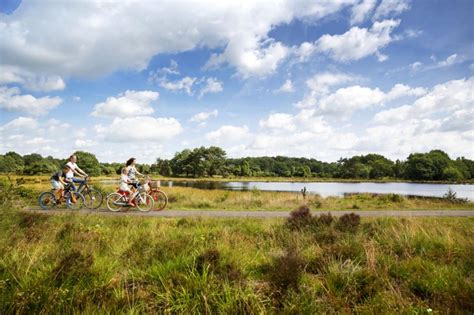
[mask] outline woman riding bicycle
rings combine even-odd
[[[133,182],[132,186],[137,189],[139,185],[139,183],[137,179],[137,175],[144,177],[145,175],[140,173],[136,168],[136,159],[132,157],[133,158],[128,159],[126,163],[126,165],[127,175],[130,181]]]

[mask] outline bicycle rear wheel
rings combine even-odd
[[[152,197],[148,194],[144,192],[141,193],[135,197],[137,207],[139,211],[145,212],[149,211],[153,208],[154,204],[154,201]]]
[[[41,193],[38,199],[39,204],[42,209],[45,210],[49,210],[55,207],[57,203],[56,200],[54,193],[47,191],[49,192],[45,192]]]
[[[87,191],[83,192],[83,193],[85,200],[85,207],[92,210],[97,209],[102,205],[103,201],[103,196],[101,192],[90,187]]]
[[[116,212],[121,210],[122,208],[126,203],[124,196],[118,193],[112,193],[108,195],[107,194],[106,200],[107,208],[111,211]]]
[[[66,204],[69,209],[75,210],[79,210],[83,208],[85,201],[84,196],[81,194],[77,192],[69,191],[71,192],[67,192],[65,196],[66,198]],[[75,203],[71,195],[74,195],[76,200],[75,199],[76,202]]]
[[[159,211],[164,209],[167,205],[168,203],[168,199],[166,193],[162,192],[164,191],[156,190],[154,190],[150,192],[150,194],[154,201],[154,206],[153,210]]]

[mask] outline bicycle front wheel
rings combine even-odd
[[[84,196],[80,193],[71,191],[66,194],[66,204],[69,209],[75,210],[79,210],[83,208],[85,201]],[[71,197],[74,196],[75,198]]]
[[[122,208],[126,203],[124,198],[121,194],[117,193],[111,193],[106,197],[106,201],[107,207],[110,211],[116,212],[121,210]]]
[[[155,190],[151,192],[150,193],[154,201],[154,206],[153,210],[159,211],[164,209],[167,205],[168,203],[168,199],[166,194],[162,191],[159,190]]]
[[[154,204],[154,201],[152,197],[148,194],[144,192],[143,192],[138,195],[135,198],[138,210],[145,212],[149,211],[153,208]]]
[[[47,191],[49,192],[45,192],[41,193],[38,199],[39,204],[42,209],[45,210],[49,210],[55,207],[57,203],[56,200],[54,193]]]
[[[88,191],[84,192],[85,206],[87,208],[93,210],[97,209],[102,205],[103,201],[103,196],[101,192],[92,188],[91,187]]]

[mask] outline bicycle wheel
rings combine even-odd
[[[54,193],[47,191],[49,192],[45,192],[41,193],[38,199],[39,204],[42,209],[45,210],[49,210],[55,207],[57,203],[56,200]]]
[[[154,190],[150,192],[150,194],[154,201],[154,206],[153,210],[159,211],[164,209],[167,205],[168,203],[168,199],[166,193],[162,191],[158,190]]]
[[[153,208],[154,204],[154,201],[152,197],[148,194],[144,192],[138,194],[135,198],[138,210],[145,212],[149,211]]]
[[[91,188],[84,192],[83,193],[85,200],[85,207],[92,210],[97,209],[102,205],[103,201],[103,196],[101,192],[92,188]]]
[[[69,209],[75,210],[79,210],[83,208],[85,201],[84,196],[81,194],[77,192],[75,192],[69,191],[71,192],[67,192],[65,196],[66,198],[66,204]],[[73,194],[74,194],[76,201],[77,202],[73,202],[72,195]]]
[[[107,194],[106,200],[107,208],[111,211],[116,212],[121,210],[122,208],[126,203],[124,198],[121,194],[117,193],[112,193],[108,195]]]

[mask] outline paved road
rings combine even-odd
[[[288,217],[291,211],[242,211],[220,210],[175,210],[153,211],[143,213],[136,210],[117,212],[111,212],[105,209],[93,210],[80,210],[76,211],[67,209],[43,210],[39,208],[28,208],[27,211],[32,211],[40,213],[53,214],[62,214],[75,213],[87,215],[92,214],[97,214],[111,216],[131,216],[154,217],[195,217],[199,216],[204,217],[229,217],[274,218]],[[331,211],[332,216],[340,216],[349,213],[355,213],[363,217],[474,217],[474,210],[420,210],[414,211],[404,210],[400,211],[392,210],[357,210],[353,211]],[[313,214],[327,213],[329,211],[312,211]]]

